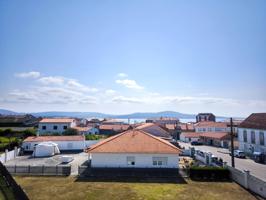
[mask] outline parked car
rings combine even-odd
[[[260,163],[265,163],[266,162],[265,159],[266,155],[260,152],[254,152],[253,154],[253,158],[255,162]]]
[[[191,145],[203,145],[203,143],[199,141],[193,141],[192,140]]]
[[[239,150],[234,150],[234,157],[241,158],[246,158],[245,153],[243,151]],[[230,155],[231,157],[231,152]]]

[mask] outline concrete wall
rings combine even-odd
[[[263,197],[264,198],[266,198],[266,182],[254,176],[250,175],[249,171],[241,171],[237,169],[236,169],[229,166],[226,167],[230,170],[232,179],[239,184],[245,188]]]
[[[238,128],[238,133],[239,149],[243,151],[248,153],[252,153],[251,150],[252,149],[254,149],[254,151],[262,152],[266,153],[266,130],[250,129]],[[264,146],[260,145],[260,135],[259,137],[260,132],[263,132],[264,134]],[[255,144],[251,143],[251,131],[254,131],[255,133]],[[247,132],[247,142],[244,142],[244,138],[243,133],[245,129]]]
[[[119,167],[126,167],[145,168],[178,168],[179,158],[179,156],[175,154],[126,154],[120,153],[122,154],[114,153],[93,153],[89,156],[91,156],[91,166],[94,167],[114,167],[112,168]],[[154,166],[153,163],[153,157],[167,157],[167,165],[163,166]],[[127,157],[129,156],[134,156],[135,158],[135,165],[133,166],[128,166],[127,163]]]
[[[41,135],[45,135],[47,133],[61,133],[65,131],[64,126],[67,126],[67,128],[71,128],[76,126],[76,123],[74,122],[70,123],[39,123],[38,128],[38,133]],[[42,126],[46,126],[46,130],[44,130],[43,131]],[[55,131],[54,126],[57,126],[57,128]]]
[[[4,163],[10,160],[14,159],[19,155],[20,149],[21,148],[15,148],[14,150],[10,151],[6,150],[4,154],[3,152],[0,156],[0,160],[3,164]]]

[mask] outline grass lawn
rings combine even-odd
[[[15,195],[14,197],[13,192],[11,188],[7,186],[2,176],[0,174],[0,200],[15,200]]]
[[[168,200],[218,200],[222,199],[225,200],[255,200],[256,198],[235,183],[221,182],[220,183],[214,182],[196,182],[186,179],[187,184],[156,183],[136,183],[114,182],[98,182],[76,181],[76,177],[25,177],[17,176],[15,179],[27,193],[30,199],[48,199],[50,200],[55,199],[60,200],[73,199],[108,200],[131,200],[140,200],[144,199],[151,200],[159,199]]]

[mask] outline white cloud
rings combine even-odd
[[[116,96],[118,97],[114,97],[112,100],[112,102],[121,103],[142,103],[142,101],[137,98],[133,97],[128,97],[120,96]]]
[[[65,79],[64,77],[54,76],[46,76],[48,77],[43,77],[37,80],[39,81],[39,82],[45,85],[55,84],[56,85],[62,85],[64,83]]]
[[[84,85],[80,83],[76,80],[58,76],[46,76],[48,77],[43,77],[37,80],[42,84],[45,85],[52,85],[61,86],[67,89],[76,91],[89,92],[97,92],[98,90],[97,88],[89,87]]]
[[[20,73],[15,74],[16,77],[23,78],[36,78],[40,77],[41,73],[40,75],[40,72],[30,71],[32,72],[28,72]]]
[[[120,84],[128,88],[133,89],[141,89],[145,88],[137,84],[135,80],[123,79],[125,80],[116,80],[116,83],[119,84]]]
[[[113,95],[117,93],[115,90],[109,89],[105,91],[105,94],[108,95]]]
[[[120,73],[116,76],[123,78],[128,77],[128,75],[124,73]]]

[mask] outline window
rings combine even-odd
[[[206,128],[202,128],[203,132],[206,132]]]
[[[130,166],[134,166],[135,164],[135,157],[133,156],[128,156],[127,159],[127,165]]]
[[[46,130],[46,126],[42,126],[42,130]]]
[[[67,126],[63,126],[63,129],[66,130],[67,128]]]
[[[152,158],[153,162],[153,165],[156,166],[166,166],[167,164],[167,157],[154,157]]]
[[[259,133],[260,145],[265,145],[264,134],[264,132],[261,132]]]
[[[247,131],[245,129],[243,132],[243,141],[246,142],[247,142]]]
[[[253,131],[251,131],[251,143],[254,144],[255,144],[255,132]]]
[[[57,126],[53,126],[53,129],[56,130],[57,130],[58,127]]]

